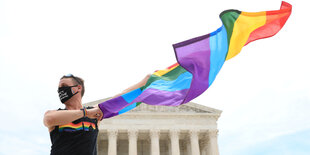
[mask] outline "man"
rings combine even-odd
[[[65,109],[49,110],[45,113],[44,118],[44,125],[48,128],[52,144],[51,149],[51,155],[97,155],[97,150],[96,145],[97,139],[99,122],[103,115],[97,104],[95,107],[82,107],[82,98],[84,94],[85,90],[84,84],[84,80],[71,74],[61,77],[59,84],[58,89],[59,96],[62,103],[65,104]],[[136,89],[141,87],[145,85],[150,75],[147,75],[143,80],[136,84],[130,87],[114,97],[118,96]]]

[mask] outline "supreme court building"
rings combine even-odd
[[[218,136],[217,121],[222,111],[191,102],[189,103],[177,107],[159,106],[154,106],[143,104],[128,112],[112,118],[105,119],[100,123],[98,139],[97,145],[98,155],[219,155],[217,138]],[[85,105],[95,105],[104,101],[105,99],[88,103]]]

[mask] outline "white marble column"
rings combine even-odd
[[[172,155],[171,148],[171,140],[168,140],[168,155]]]
[[[191,148],[190,139],[188,139],[184,142],[186,143],[186,147],[187,155],[191,155],[191,151],[192,153]]]
[[[160,130],[155,129],[151,129],[153,130],[150,130],[151,146],[151,155],[160,155],[160,149],[159,142]]]
[[[128,133],[129,149],[129,155],[137,155],[137,144],[138,130],[134,129],[130,129],[129,131],[128,129]]]
[[[199,143],[199,139],[198,134],[199,134],[197,130],[190,130],[189,132],[190,136],[191,150],[192,151],[191,154],[194,155],[200,155]]]
[[[201,155],[207,155],[208,147],[208,143],[207,138],[205,141],[204,139],[201,143]]]
[[[108,155],[117,155],[117,139],[118,131],[116,130],[109,130],[107,131],[108,137]]]
[[[173,129],[169,131],[169,135],[171,144],[170,147],[171,145],[171,154],[174,155],[180,155],[180,151],[179,140],[179,135],[180,131],[176,129]]]
[[[219,155],[218,145],[217,140],[218,130],[211,130],[209,131],[208,132],[208,144],[207,151],[207,155]]]

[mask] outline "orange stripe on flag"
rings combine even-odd
[[[273,36],[278,32],[279,32],[286,22],[286,21],[289,17],[291,13],[291,9],[292,7],[289,3],[283,2],[282,1],[281,8],[282,9],[275,11],[267,11],[266,14],[266,24],[252,32],[249,37],[245,45],[246,45],[251,42],[256,40],[265,38]]]
[[[170,66],[166,69],[162,70],[159,70],[153,73],[153,75],[161,76],[169,72],[179,66],[179,65],[180,64],[176,63]]]

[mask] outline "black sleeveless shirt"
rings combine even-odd
[[[51,149],[51,155],[97,155],[97,147],[96,147],[98,131],[97,120],[95,119],[91,119],[87,117],[83,117],[81,118],[76,120],[68,124],[56,126],[54,130],[50,132],[50,136],[52,144]],[[94,107],[92,107],[87,107],[87,109],[90,109]],[[60,110],[67,110],[65,109],[57,109]]]

